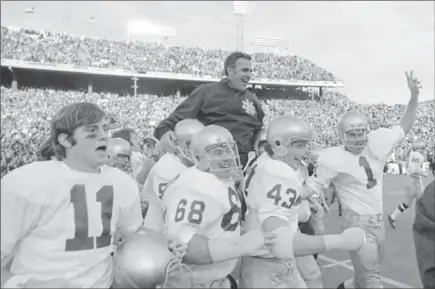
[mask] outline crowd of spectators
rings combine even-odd
[[[75,36],[63,33],[55,33],[25,29],[12,29],[1,26],[1,58],[30,62],[74,65],[76,67],[88,67],[113,68],[131,71],[147,71],[203,75],[221,77],[223,69],[222,60],[231,52],[218,49],[207,50],[195,47],[170,47],[155,43],[122,41]],[[1,175],[17,167],[36,160],[39,148],[48,136],[51,117],[64,105],[75,102],[86,101],[97,103],[107,111],[115,127],[134,128],[137,132],[140,139],[144,139],[150,133],[159,120],[164,118],[183,100],[182,96],[163,97],[154,95],[140,95],[136,97],[127,97],[109,93],[88,93],[71,90],[67,91],[48,89],[27,89],[17,90],[1,87]],[[266,114],[265,125],[279,115],[291,113],[304,118],[311,126],[314,132],[312,146],[313,150],[335,145],[339,142],[336,127],[336,123],[340,115],[350,108],[359,109],[367,116],[372,130],[381,127],[390,127],[398,121],[405,109],[405,105],[365,105],[353,103],[345,96],[333,91],[325,91],[321,101],[307,100],[298,100],[294,98],[260,97]],[[300,56],[284,56],[267,53],[254,53],[253,57],[255,77],[268,79],[332,81],[337,80],[332,74]],[[434,102],[427,102],[419,106],[416,122],[411,132],[390,157],[394,161],[400,162],[405,159],[413,141],[417,139],[425,141],[429,147],[433,147],[435,130],[434,119]]]
[[[39,148],[49,135],[49,130],[51,117],[64,105],[75,102],[86,101],[97,103],[107,111],[116,126],[124,128],[128,127],[136,130],[140,139],[144,139],[152,130],[159,120],[165,117],[183,100],[183,96],[174,96],[164,97],[153,95],[140,95],[136,97],[122,97],[116,94],[104,93],[95,93],[91,94],[77,91],[64,91],[49,89],[29,89],[17,90],[1,87],[1,175],[17,167],[36,160]],[[265,120],[266,124],[276,117],[283,114],[292,113],[305,119],[311,126],[314,133],[312,145],[312,149],[318,149],[338,144],[339,140],[336,128],[338,117],[349,108],[355,108],[360,110],[368,117],[371,130],[380,127],[390,127],[398,122],[405,109],[405,105],[364,105],[352,103],[346,98],[337,93],[330,91],[325,92],[322,103],[310,100],[278,99],[260,98],[266,114]],[[427,102],[419,106],[416,122],[411,132],[395,151],[393,155],[396,161],[403,161],[410,149],[412,142],[416,139],[423,140],[431,147],[434,143],[435,126],[434,121],[434,102]]]
[[[73,65],[77,67],[94,67],[120,69],[128,71],[147,72],[147,71],[177,73],[217,77],[221,77],[223,73],[223,60],[231,52],[220,49],[204,49],[196,47],[188,47],[166,46],[156,43],[141,42],[137,41],[132,42],[126,41],[80,37],[63,33],[55,33],[25,29],[12,29],[1,26],[1,58],[31,62],[61,64]],[[306,59],[296,55],[290,56],[285,56],[269,53],[253,53],[254,77],[270,79],[321,81],[334,81],[338,80],[334,75]]]

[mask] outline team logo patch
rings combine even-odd
[[[256,114],[256,111],[253,102],[247,99],[246,99],[242,101],[242,107],[245,111],[248,114],[252,116]]]

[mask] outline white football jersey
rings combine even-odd
[[[141,195],[144,196],[148,193],[152,193],[156,195],[161,200],[167,185],[177,176],[188,167],[181,162],[177,156],[170,153],[166,153],[153,167],[150,172],[145,182],[143,191],[142,191]]]
[[[46,161],[28,164],[9,173],[1,179],[1,258],[14,254],[11,273],[24,278],[44,280],[63,278],[70,281],[75,286],[85,288],[110,288],[112,281],[112,256],[114,235],[121,236],[136,230],[142,223],[139,194],[137,184],[126,174],[118,169],[102,165],[100,173],[95,174],[73,171],[61,161]]]
[[[356,155],[349,152],[342,146],[332,147],[323,150],[318,159],[317,166],[315,173],[308,181],[309,186],[316,191],[327,188],[332,181],[344,210],[349,210],[360,215],[383,214],[382,186],[383,182],[383,172],[385,164],[391,151],[404,139],[405,135],[403,129],[399,126],[395,126],[391,129],[381,128],[371,132],[368,135],[368,145],[360,155]]]
[[[303,178],[300,173],[281,161],[275,160],[265,155],[260,164],[251,171],[252,175],[247,191],[247,197],[246,201],[248,206],[258,211],[259,218],[261,223],[270,217],[276,217],[286,221],[294,232],[298,230],[300,194],[303,188]],[[263,249],[253,255],[268,258],[273,256],[268,249]]]
[[[182,163],[176,155],[167,152],[152,168],[146,180],[141,193],[141,199],[148,202],[148,210],[144,222],[144,226],[154,230],[160,231],[164,231],[164,217],[165,205],[163,199],[164,193],[168,184],[172,181],[183,171],[188,167]]]
[[[424,171],[425,167],[423,167],[424,163],[424,156],[418,152],[412,151],[409,155],[408,163],[407,168],[407,174],[411,175],[418,174],[422,173]]]
[[[241,203],[239,198],[233,185],[220,181],[217,177],[212,174],[204,172],[194,167],[192,167],[183,171],[175,181],[167,187],[165,194],[165,201],[166,207],[165,222],[168,239],[173,240],[179,238],[181,242],[188,243],[192,238],[196,234],[204,236],[210,239],[215,238],[232,238],[240,235]],[[234,259],[207,265],[189,265],[194,275],[195,283],[203,284],[205,280],[217,280],[223,278],[232,272],[238,260]]]

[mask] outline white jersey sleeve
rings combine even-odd
[[[159,199],[163,199],[164,192],[168,184],[172,181],[183,171],[187,168],[184,164],[182,164],[176,156],[167,152],[154,166],[151,170],[146,181],[145,180],[144,189],[140,195],[144,196],[148,193],[152,193],[156,195]]]
[[[32,176],[28,173],[18,169],[6,175],[1,180],[1,260],[11,254],[14,248],[20,241],[26,235],[38,224],[44,207],[43,203],[33,200],[28,196],[32,196],[33,191],[37,191],[44,186],[44,179],[25,179]],[[33,184],[30,186],[22,185],[29,183]]]
[[[405,132],[400,125],[396,125],[390,129],[384,128],[380,128],[376,130],[369,133],[368,136],[368,144],[369,148],[375,155],[379,160],[386,162],[388,159],[389,155],[394,148],[404,140],[405,136]]]
[[[123,203],[124,205],[120,208],[119,217],[117,224],[117,235],[122,238],[131,233],[136,232],[138,228],[142,225],[143,221],[141,210],[140,201],[140,197],[138,187],[136,182],[130,178],[123,174],[119,174],[120,187],[124,188],[124,193],[123,198],[125,198]]]
[[[339,171],[335,169],[334,162],[336,147],[326,149],[322,152],[318,158],[316,167],[312,176],[308,178],[307,185],[313,190],[319,193],[324,189],[328,188],[334,178],[338,176]]]

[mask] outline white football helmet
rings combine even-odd
[[[308,124],[298,117],[291,115],[285,115],[277,117],[270,123],[267,133],[267,140],[274,154],[282,160],[292,166],[299,166],[302,160],[306,155],[309,142],[311,138],[311,132]]]
[[[195,163],[199,169],[213,174],[217,177],[223,180],[235,181],[239,181],[243,176],[241,164],[237,146],[230,132],[226,128],[216,125],[210,125],[205,127],[193,137],[191,143],[191,154],[194,159]]]
[[[180,121],[175,125],[174,130],[177,139],[176,143],[177,149],[177,154],[181,157],[185,159],[192,164],[194,163],[193,159],[190,153],[190,146],[193,135],[194,135],[204,128],[204,125],[199,121],[195,119],[185,119]]]
[[[177,260],[169,248],[169,242],[165,235],[156,232],[142,227],[136,233],[131,235],[121,242],[116,251],[113,260],[114,266],[113,277],[114,281],[113,288],[164,288],[170,273],[177,269],[186,268],[191,275],[190,269],[181,263],[181,260]]]
[[[351,110],[344,113],[341,117],[338,122],[338,132],[339,136],[343,143],[345,148],[349,151],[355,154],[360,154],[368,144],[368,122],[366,118],[363,114],[356,110]]]
[[[132,151],[131,146],[128,141],[120,138],[110,138],[108,141],[107,151],[109,160],[108,163],[109,166],[115,167],[127,173],[129,173],[131,169],[131,161],[130,163]]]

